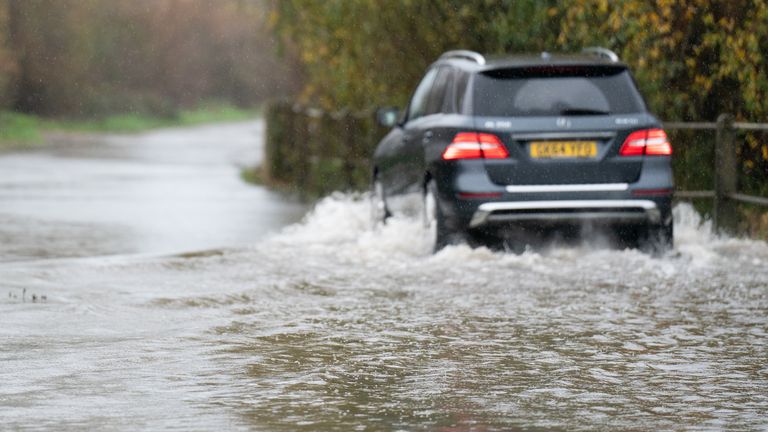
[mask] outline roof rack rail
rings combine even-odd
[[[451,50],[453,51],[448,51],[442,54],[439,59],[460,58],[470,60],[475,62],[481,65],[485,65],[486,63],[485,57],[481,54],[473,51],[467,50]]]
[[[582,49],[582,53],[596,56],[597,57],[607,59],[613,62],[619,62],[619,58],[617,54],[611,50],[606,48],[600,47],[587,47]]]

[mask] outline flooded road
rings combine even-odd
[[[143,253],[169,253],[250,244],[263,238],[265,234],[300,219],[307,209],[265,189],[246,185],[239,177],[240,166],[254,166],[261,161],[263,122],[257,121],[223,125],[163,130],[137,135],[93,136],[65,136],[55,139],[51,147],[41,151],[0,155],[0,261],[17,261],[31,259]]]
[[[675,208],[677,249],[669,257],[653,258],[635,251],[608,250],[589,244],[511,255],[456,245],[431,256],[417,221],[398,219],[375,231],[369,227],[367,203],[356,196],[335,195],[323,201],[301,221],[279,230],[295,207],[267,200],[262,229],[248,237],[246,227],[216,222],[216,208],[208,208],[210,231],[239,232],[205,244],[232,239],[232,248],[164,257],[155,253],[196,246],[168,225],[142,225],[133,232],[165,233],[164,247],[145,234],[125,249],[91,238],[84,251],[123,254],[106,258],[64,253],[77,234],[52,249],[53,260],[33,251],[54,235],[2,246],[7,262],[0,265],[0,423],[1,429],[114,430],[157,429],[204,430],[542,430],[758,430],[768,428],[768,245],[762,242],[715,237],[687,204]],[[126,220],[114,215],[101,219],[72,204],[72,223],[120,223]],[[233,188],[217,192],[272,197],[265,191],[238,192],[236,173],[231,170],[218,183]],[[41,202],[10,213],[45,220],[52,205]],[[155,184],[136,185],[139,202],[166,187],[163,174]],[[6,186],[1,203],[6,218],[11,193]],[[72,186],[72,195],[85,194],[81,186]],[[155,164],[155,155],[140,163]],[[179,175],[179,183],[195,177]]]

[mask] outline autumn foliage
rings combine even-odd
[[[304,91],[304,99],[325,106],[351,106],[361,108],[380,103],[403,105],[426,67],[443,51],[460,47],[491,54],[518,52],[575,52],[586,46],[602,46],[615,50],[632,68],[654,111],[668,120],[714,120],[720,112],[732,112],[740,119],[765,120],[768,112],[768,3],[764,0],[580,0],[576,1],[556,0],[451,0],[436,2],[413,0],[329,0],[323,1],[282,0],[275,2],[271,20],[284,38],[299,48],[302,61],[308,69],[308,81]]]

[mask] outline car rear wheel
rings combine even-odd
[[[634,249],[638,249],[643,252],[656,256],[662,255],[673,248],[673,225],[671,224],[655,224],[643,226],[625,227],[618,231],[618,237],[620,246]]]
[[[645,251],[655,256],[661,255],[673,249],[674,243],[673,237],[674,237],[673,227],[672,222],[668,224],[654,225],[649,226],[641,243],[641,250]]]
[[[385,223],[387,218],[391,216],[386,203],[383,186],[381,182],[378,178],[375,178],[372,184],[371,201],[371,220],[374,227],[379,225]]]
[[[433,179],[427,185],[425,189],[423,210],[424,208],[423,221],[430,247],[433,252],[437,252],[450,244],[453,236],[450,231],[446,226],[445,217],[439,206],[437,199],[437,187]]]

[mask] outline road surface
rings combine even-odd
[[[266,189],[247,185],[239,177],[240,167],[258,165],[262,156],[263,122],[258,121],[214,126],[164,130],[138,135],[94,136],[64,136],[54,140],[53,146],[41,151],[3,155],[0,159],[0,261],[15,261],[45,258],[80,257],[126,254],[159,254],[248,245],[261,240],[265,234],[300,219],[306,208]]]
[[[635,251],[607,250],[598,237],[576,246],[550,248],[513,255],[455,246],[431,256],[417,221],[398,219],[376,230],[369,227],[367,202],[359,197],[338,194],[324,200],[300,223],[301,207],[270,192],[240,183],[234,164],[258,160],[258,123],[113,138],[68,149],[0,156],[0,210],[2,241],[0,272],[0,429],[111,430],[439,430],[446,431],[540,429],[583,430],[762,430],[768,426],[768,244],[714,236],[689,205],[676,207],[676,251],[656,259]]]

